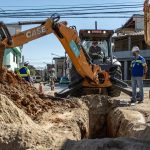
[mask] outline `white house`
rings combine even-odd
[[[14,70],[20,67],[19,65],[21,61],[21,51],[20,47],[14,47],[16,48],[11,48],[5,49],[3,62],[4,66],[13,71],[16,71]]]

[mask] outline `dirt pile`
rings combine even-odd
[[[0,149],[3,150],[17,150],[36,149],[36,148],[40,150],[41,149],[45,149],[51,145],[52,145],[53,138],[52,137],[51,132],[46,131],[45,129],[37,124],[27,115],[20,109],[9,99],[5,96],[0,94],[0,140]]]
[[[35,118],[44,112],[51,108],[51,102],[44,100],[41,99],[39,94],[37,90],[31,84],[27,82],[23,79],[17,75],[10,71],[8,71],[4,68],[3,69],[0,73],[1,76],[0,81],[0,94],[6,95],[6,96],[14,102],[17,106],[23,110],[30,116],[33,118]]]
[[[34,121],[26,114],[13,103],[10,99],[5,96],[0,94],[0,145],[0,149],[7,150],[25,150],[29,149],[36,150],[57,150],[61,148],[65,142],[69,139],[74,140],[79,140],[88,137],[88,124],[89,126],[88,117],[88,109],[85,104],[84,104],[78,99],[72,99],[72,101],[68,100],[60,101],[55,101],[52,109],[44,113],[37,118],[36,122]]]

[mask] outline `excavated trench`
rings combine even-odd
[[[90,96],[87,96],[83,97],[83,100],[87,105],[89,109],[88,111],[89,123],[88,138],[91,139],[111,138],[122,137],[133,137],[140,138],[145,136],[145,130],[149,129],[149,125],[147,125],[147,121],[148,121],[150,116],[148,108],[144,108],[142,105],[141,108],[136,108],[129,107],[127,103],[119,100],[113,100],[109,97],[105,96],[93,95]],[[142,110],[145,109],[146,111]]]
[[[114,129],[111,129],[111,126],[109,126],[108,117],[109,112],[111,112],[114,108],[116,104],[114,103],[112,103],[111,98],[106,96],[92,95],[91,96],[87,96],[83,97],[83,100],[87,105],[89,109],[88,111],[89,127],[89,131],[86,131],[89,133],[88,136],[89,139],[98,139],[102,138],[111,137],[109,131]],[[84,130],[82,133],[82,137],[86,137],[83,134],[85,134],[87,135]]]
[[[87,112],[88,114],[88,122],[87,120],[88,125],[84,124],[80,124],[81,140],[67,140],[64,144],[62,148],[62,150],[76,150],[76,149],[80,150],[84,149],[89,150],[98,150],[96,149],[104,150],[108,150],[113,149],[122,150],[122,149],[126,150],[130,149],[135,150],[149,150],[150,148],[149,139],[150,141],[150,124],[149,126],[150,115],[149,106],[145,107],[141,105],[142,106],[136,107],[128,107],[126,103],[119,100],[113,100],[109,97],[96,95],[89,95],[91,96],[86,96],[81,99],[84,103],[85,102],[88,108]],[[87,130],[85,130],[84,126],[88,126]]]

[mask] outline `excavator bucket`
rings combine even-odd
[[[145,0],[144,5],[144,37],[145,41],[149,46],[150,44],[150,7],[149,0]]]

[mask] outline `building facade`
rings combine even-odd
[[[55,70],[55,74],[58,81],[62,76],[66,76],[66,61],[65,57],[54,57],[53,60],[55,61],[54,66]]]
[[[122,66],[123,79],[126,80],[130,80],[131,78],[131,73],[130,66],[132,58],[131,50],[133,46],[137,46],[139,47],[141,51],[140,54],[146,59],[149,69],[150,67],[150,47],[145,43],[144,38],[144,16],[142,15],[133,15],[122,27],[116,30],[116,36],[113,37],[114,47],[113,51],[113,55],[117,57],[120,62],[121,62]],[[150,78],[150,72],[148,72],[147,77],[148,78]]]
[[[11,48],[5,49],[3,62],[4,66],[8,68],[10,70],[15,71],[15,69],[20,67],[21,57],[21,49],[18,47],[14,47],[16,48]]]

